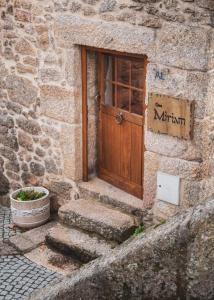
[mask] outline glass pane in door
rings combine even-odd
[[[115,86],[111,81],[107,81],[105,82],[104,93],[104,101],[105,105],[114,106],[115,106]]]
[[[124,87],[118,86],[117,87],[117,106],[122,109],[128,111],[129,111],[129,89]]]
[[[130,61],[124,58],[117,58],[117,81],[120,83],[128,85],[130,84],[130,71],[131,65]]]
[[[135,90],[132,90],[131,107],[131,112],[136,114],[141,115],[143,114],[143,93],[139,91]]]
[[[143,62],[139,61],[132,61],[131,66],[131,85],[134,87],[142,89],[143,88],[144,80],[144,69]]]

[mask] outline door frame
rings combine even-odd
[[[88,68],[87,59],[87,50],[93,51],[99,54],[100,53],[113,54],[113,55],[130,57],[139,58],[143,58],[145,61],[145,77],[146,79],[148,61],[147,55],[142,55],[123,52],[112,50],[93,47],[87,46],[81,46],[81,60],[82,82],[82,161],[83,173],[82,175],[83,181],[87,182],[89,180],[88,163],[88,121],[87,90],[87,66]],[[144,117],[144,121],[142,133],[142,141],[144,146],[144,139],[145,117],[145,111],[147,106],[144,102],[143,113]],[[144,176],[144,155],[142,155],[142,186],[144,191],[144,184],[143,186]],[[146,97],[146,80],[144,82],[144,100]],[[145,145],[143,148],[143,153],[145,150]],[[98,85],[100,84],[98,81]],[[143,191],[142,196],[143,198]]]

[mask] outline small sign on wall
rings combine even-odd
[[[193,135],[194,102],[192,101],[176,98],[170,96],[158,94],[151,93],[149,94],[148,111],[148,129],[156,133],[161,133],[170,135],[176,137],[186,139],[191,139]]]

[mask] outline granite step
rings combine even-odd
[[[80,194],[80,198],[95,199],[101,202],[112,206],[126,213],[131,214],[138,218],[140,223],[142,223],[144,219],[148,212],[146,208],[143,205],[143,200],[131,195],[120,189],[96,177],[87,182],[80,182],[78,186]]]
[[[74,200],[60,207],[58,214],[61,223],[83,229],[87,231],[96,233],[104,237],[105,239],[114,240],[118,242],[122,242],[128,238],[133,232],[137,225],[135,218],[118,210],[108,207],[102,203],[94,200],[88,199],[77,199],[79,200]]]
[[[46,243],[52,248],[60,252],[68,255],[74,258],[79,260],[84,263],[86,263],[103,255],[107,254],[110,250],[116,246],[116,243],[111,243],[101,238],[96,235],[85,232],[76,228],[67,227],[61,224],[58,224],[50,230],[46,236]]]

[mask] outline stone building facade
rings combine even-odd
[[[144,181],[144,204],[148,206],[154,203],[154,211],[158,216],[163,217],[173,214],[180,208],[186,208],[206,199],[214,193],[214,137],[213,133],[214,121],[214,1],[210,0],[60,0],[0,0],[1,19],[0,24],[0,157],[0,192],[1,202],[6,202],[8,192],[24,185],[44,185],[53,192],[52,205],[55,210],[66,201],[70,200],[78,191],[76,183],[82,179],[82,106],[81,57],[80,46],[83,45],[129,53],[147,55],[149,62],[147,69],[147,100],[150,92],[163,94],[195,101],[194,135],[192,140],[185,140],[165,135],[153,133],[145,128]],[[156,182],[157,170],[168,174],[180,176],[181,180],[180,193],[180,205],[176,206],[156,199]],[[95,123],[96,113],[93,102],[96,88],[94,73],[95,59],[92,53],[89,57],[89,78],[90,98],[89,119],[92,129]],[[96,140],[92,132],[90,148],[91,161],[95,156]]]

